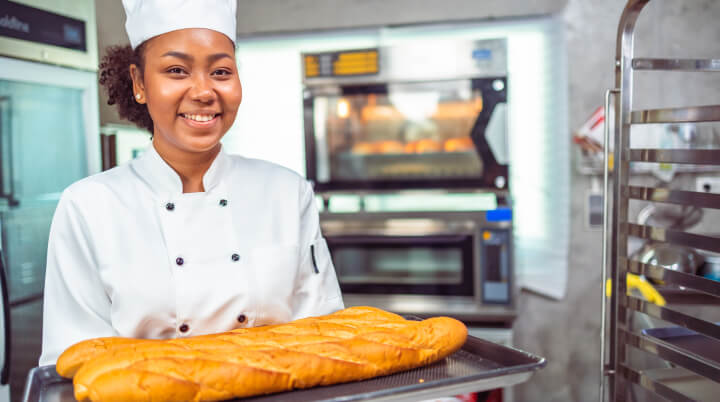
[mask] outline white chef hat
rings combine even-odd
[[[122,0],[127,18],[125,26],[133,49],[152,37],[176,30],[188,28],[203,28],[215,30],[226,35],[235,43],[236,33],[236,11],[237,5],[236,0]]]

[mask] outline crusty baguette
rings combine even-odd
[[[124,338],[100,338],[81,342],[67,349],[59,358],[56,367],[60,375],[73,379],[75,396],[78,400],[90,399],[94,401],[165,400],[223,400],[365,379],[422,366],[446,357],[464,345],[468,330],[461,322],[447,317],[438,317],[420,321],[408,321],[397,315],[370,307],[353,307],[325,316],[302,319],[286,324],[238,330],[217,334],[170,340],[144,340]]]

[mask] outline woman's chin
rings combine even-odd
[[[221,135],[213,135],[199,136],[195,135],[190,137],[185,138],[181,143],[182,144],[181,148],[187,152],[201,153],[211,151],[215,149],[220,143]]]
[[[164,131],[158,130],[155,134],[154,142],[161,142],[155,145],[167,150],[174,149],[181,152],[188,153],[202,153],[212,151],[219,145],[224,133],[220,130],[210,130],[203,132],[193,131],[189,132],[181,127],[175,127],[171,130]]]
[[[210,143],[206,143],[194,144],[189,147],[189,151],[194,152],[202,153],[211,151],[216,149],[220,143],[220,141],[218,140]]]

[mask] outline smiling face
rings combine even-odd
[[[154,141],[156,146],[174,154],[206,152],[217,148],[220,140],[234,122],[242,97],[242,90],[234,57],[234,46],[229,38],[214,30],[195,28],[173,31],[155,37],[145,43],[143,72],[133,64],[130,69],[137,102],[146,103],[154,125]]]

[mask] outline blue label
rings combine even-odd
[[[512,221],[512,210],[509,208],[498,208],[498,209],[486,211],[486,220],[489,222],[508,221]]]
[[[492,58],[492,51],[489,49],[474,49],[472,53],[472,58],[478,60],[488,60]]]

